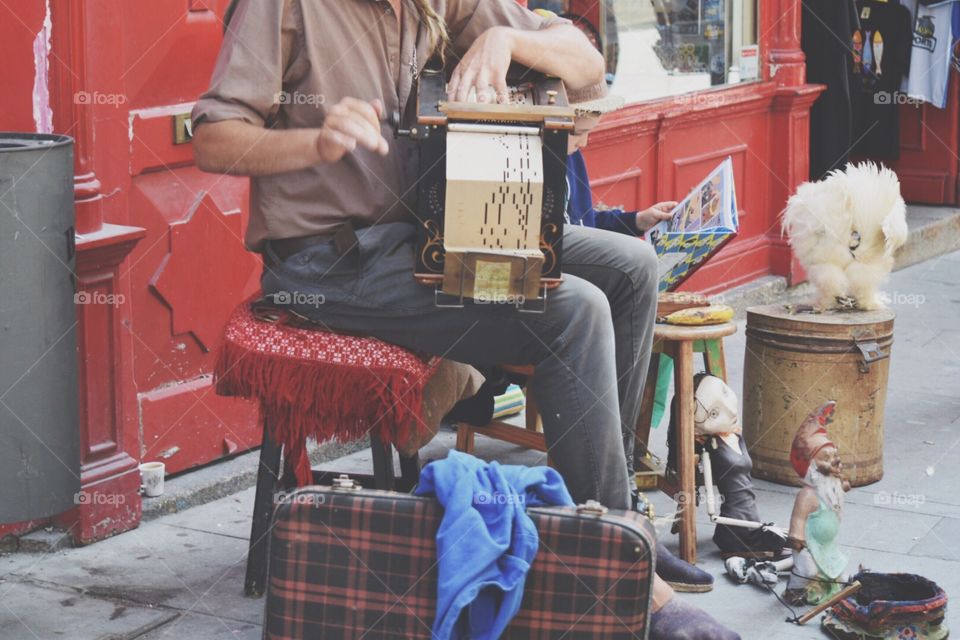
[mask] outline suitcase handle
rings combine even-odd
[[[587,500],[586,503],[577,506],[577,514],[586,514],[602,516],[608,512],[608,509],[599,502],[595,500]]]
[[[348,490],[357,490],[361,489],[361,485],[355,480],[351,478],[346,474],[342,474],[332,480],[331,489]]]

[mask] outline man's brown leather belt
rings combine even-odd
[[[269,240],[270,247],[276,255],[280,261],[285,261],[290,257],[313,246],[331,241],[333,234],[317,234],[317,235],[280,239],[275,239]]]
[[[357,224],[348,220],[339,227],[335,233],[329,234],[319,234],[294,238],[278,239],[269,241],[271,248],[281,261],[285,261],[290,257],[313,246],[326,243],[333,242],[339,254],[344,257],[357,249],[358,241],[355,231]]]

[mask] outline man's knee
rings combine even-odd
[[[658,277],[658,260],[655,251],[650,243],[640,239],[623,236],[617,244],[616,266],[626,274],[630,279],[637,295],[644,295],[651,292],[655,288]]]
[[[592,330],[602,330],[608,327],[612,327],[612,318],[609,300],[601,289],[591,283],[580,280],[581,285],[578,295],[578,304],[573,316],[580,320]]]
[[[635,278],[641,283],[648,286],[651,286],[658,281],[658,258],[653,247],[649,242],[642,241],[636,243],[635,249],[636,255],[634,260],[635,270]]]
[[[563,334],[568,337],[578,336],[580,337],[589,336],[591,340],[600,340],[608,335],[612,341],[612,317],[609,300],[601,289],[586,280],[573,276],[565,276],[565,280],[556,291],[551,301],[549,293],[547,304],[556,315],[556,322],[564,328]]]

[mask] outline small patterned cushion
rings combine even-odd
[[[215,370],[217,394],[258,399],[273,436],[296,462],[297,479],[301,485],[310,484],[310,472],[305,453],[305,439],[352,441],[376,429],[385,442],[406,442],[423,428],[420,414],[424,386],[441,361],[434,357],[423,358],[403,348],[369,337],[360,337],[291,325],[283,321],[269,322],[258,319],[249,303],[244,303],[233,313],[226,327]]]

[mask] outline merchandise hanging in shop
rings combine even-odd
[[[960,2],[953,2],[952,29],[953,40],[952,51],[952,66],[960,73]]]
[[[955,26],[955,20],[960,22],[960,3],[955,0],[907,0],[905,6],[911,15],[912,35],[912,49],[908,75],[903,81],[901,89],[913,99],[925,101],[941,109],[946,108],[950,70],[954,47],[960,36],[960,25]]]
[[[853,121],[853,153],[875,159],[892,160],[899,158],[899,108],[901,83],[910,66],[911,44],[910,11],[898,2],[877,0],[857,0],[859,28],[855,27],[850,36]]]
[[[830,171],[841,168],[847,163],[851,142],[852,111],[850,81],[850,51],[847,42],[835,35],[853,32],[858,26],[855,0],[802,0],[802,46],[806,59],[806,77],[808,82],[826,85],[825,90],[811,108],[810,117],[810,180],[819,180]]]

